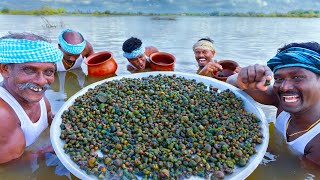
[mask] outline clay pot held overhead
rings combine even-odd
[[[218,65],[219,63],[222,67],[223,69],[224,70],[213,73],[213,77],[216,79],[226,82],[227,78],[232,75],[233,75],[234,70],[240,65],[236,62],[232,60],[220,60],[219,62],[218,60]]]
[[[116,62],[113,57],[112,53],[107,51],[101,51],[103,52],[98,52],[91,55],[87,58],[86,57],[85,63],[88,67],[88,75],[97,76],[105,76],[115,74],[116,71],[118,66]]]
[[[157,52],[150,55],[150,65],[152,70],[157,71],[173,71],[174,69],[174,65],[176,58],[171,54],[164,52]]]

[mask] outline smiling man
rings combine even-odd
[[[198,64],[199,68],[197,72],[197,74],[201,75],[206,76],[212,77],[212,74],[220,69],[222,69],[222,66],[221,65],[216,62],[218,61],[213,60],[213,58],[215,54],[215,47],[213,43],[213,40],[209,38],[201,38],[203,39],[199,39],[193,46],[193,50],[195,55],[195,58]]]
[[[0,87],[0,164],[16,159],[24,153],[24,149],[34,143],[39,136],[48,126],[51,122],[53,117],[50,105],[44,93],[54,80],[55,65],[54,63],[61,60],[63,56],[61,51],[41,37],[30,33],[14,33],[0,38],[0,71],[3,78]]]
[[[202,38],[197,41],[193,46],[194,55],[199,67],[198,71],[197,69],[197,74],[210,77],[213,77],[213,74],[220,70],[222,70],[222,66],[215,60],[213,60],[213,58],[215,54],[215,47],[212,39],[211,39],[207,37],[206,38]],[[237,66],[233,73],[237,73],[239,72],[241,68]]]
[[[272,105],[278,108],[277,113],[277,118],[275,124],[276,129],[282,134],[291,150],[302,157],[304,163],[320,165],[320,88],[320,45],[315,42],[309,42],[305,43],[291,43],[279,49],[277,55],[268,61],[267,66],[257,65],[249,66],[241,69],[239,73],[228,78],[227,82],[245,90],[250,95],[258,102],[267,105]],[[265,82],[272,79],[272,70],[274,74],[274,82],[273,86],[264,86]]]

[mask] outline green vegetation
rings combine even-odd
[[[292,17],[315,18],[320,18],[320,10],[295,10],[284,13],[272,12],[274,13],[265,13],[249,12],[245,13],[233,12],[222,12],[200,13],[182,13],[176,14],[160,13],[162,14],[154,13],[145,13],[139,12],[135,13],[123,12],[111,12],[107,10],[103,11],[85,12],[79,10],[72,12],[67,12],[64,8],[60,8],[54,9],[48,6],[45,6],[38,9],[32,10],[12,10],[6,7],[2,8],[0,14],[24,15],[88,15],[99,16],[118,15],[141,16],[141,15],[146,16],[223,16],[246,17]]]

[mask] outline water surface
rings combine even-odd
[[[53,16],[42,18],[38,16],[26,16],[0,15],[0,37],[10,32],[32,32],[49,37],[55,45],[59,34],[65,27],[80,31],[93,46],[95,51],[111,51],[119,66],[116,75],[127,75],[131,73],[126,70],[127,61],[122,55],[122,43],[131,36],[139,37],[145,45],[154,45],[161,51],[172,53],[176,58],[175,71],[195,73],[198,69],[191,46],[199,39],[207,36],[214,40],[216,48],[215,60],[230,59],[237,61],[242,66],[258,63],[262,64],[275,55],[277,48],[292,42],[320,41],[320,19],[286,18],[256,18],[234,17],[178,17],[174,20],[154,20],[149,17],[122,16],[98,17],[74,16]],[[320,179],[320,171],[304,167],[296,156],[292,155],[284,143],[283,139],[280,139],[274,129],[273,122],[275,118],[275,108],[261,105],[270,125],[270,141],[268,151],[263,161],[248,179]],[[68,176],[60,176],[63,168],[51,159],[49,155],[36,158],[25,155],[18,160],[0,166],[1,179],[68,179]],[[69,72],[61,72],[56,74],[56,80],[47,94],[52,106],[53,111],[57,112],[66,100],[85,86],[104,78],[86,76],[80,69]],[[36,144],[27,149],[28,152],[42,147],[49,142],[49,130],[47,130]],[[73,175],[71,179],[77,179]]]

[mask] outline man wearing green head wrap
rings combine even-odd
[[[42,37],[28,33],[13,33],[0,38],[0,71],[3,78],[0,87],[0,164],[19,158],[24,152],[25,148],[34,143],[42,132],[46,129],[53,119],[53,115],[51,111],[51,107],[45,95],[45,91],[49,88],[51,83],[54,81],[55,63],[61,60],[63,56],[61,51]]]
[[[93,47],[92,46],[89,42],[85,40],[81,33],[70,29],[66,29],[61,32],[61,33],[58,38],[59,38],[59,42],[58,46],[64,54],[62,61],[57,62],[57,71],[66,71],[77,68],[80,68],[82,63],[83,59],[88,57],[92,54],[94,53]]]
[[[277,109],[277,118],[275,122],[275,126],[277,130],[281,135],[292,151],[301,157],[303,165],[308,166],[320,166],[320,89],[320,45],[315,42],[309,42],[305,43],[291,43],[279,49],[277,54],[267,62],[267,66],[259,65],[258,64],[242,68],[239,74],[229,77],[227,82],[236,86],[242,89],[251,96],[258,102],[263,104],[275,106]],[[271,80],[274,75],[274,83],[271,87],[265,83]]]

